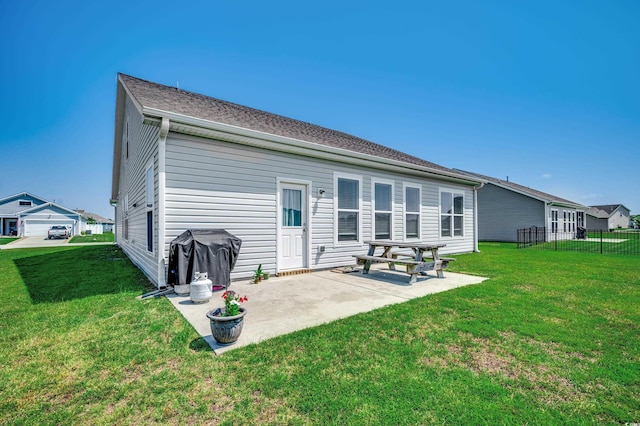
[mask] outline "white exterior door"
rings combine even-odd
[[[306,255],[307,251],[307,186],[302,184],[282,183],[280,186],[280,214],[279,233],[280,237],[279,246],[279,258],[278,262],[279,270],[301,269],[306,267],[307,263]]]

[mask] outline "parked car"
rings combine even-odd
[[[48,234],[48,239],[59,238],[63,238],[65,239],[70,237],[70,233],[69,229],[65,226],[59,225],[54,225],[49,229]]]

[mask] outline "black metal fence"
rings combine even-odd
[[[600,230],[592,231],[580,228],[573,232],[553,232],[544,227],[533,227],[517,230],[517,248],[524,248],[563,251],[574,251],[607,254],[629,254],[636,255],[640,254],[640,230],[622,230],[604,231]]]

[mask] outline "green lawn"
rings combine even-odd
[[[0,245],[2,245],[9,244],[9,243],[18,239],[17,237],[1,237],[0,240]]]
[[[373,311],[215,356],[205,343],[165,298],[138,301],[134,299],[146,290],[144,277],[113,245],[0,251],[0,331],[0,424],[314,424],[622,424],[640,420],[640,257],[522,250],[506,244],[483,244],[479,254],[458,255],[450,270],[492,277],[488,281]]]
[[[70,243],[85,243],[106,242],[114,242],[114,234],[110,232],[101,234],[85,235],[75,236],[71,238]]]

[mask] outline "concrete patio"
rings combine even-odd
[[[322,271],[306,274],[271,278],[258,284],[253,284],[248,281],[233,281],[229,288],[249,300],[242,305],[247,309],[242,334],[237,342],[226,346],[220,345],[212,338],[207,311],[223,306],[222,292],[215,292],[211,300],[204,304],[193,304],[188,296],[168,295],[168,299],[210,345],[216,354],[264,340],[392,304],[400,303],[423,296],[481,282],[487,278],[449,272],[445,271],[445,278],[437,278],[433,272],[419,278],[417,283],[409,285],[409,275],[399,271],[389,271],[386,265],[373,265],[370,274],[363,276],[361,272],[343,273]]]

